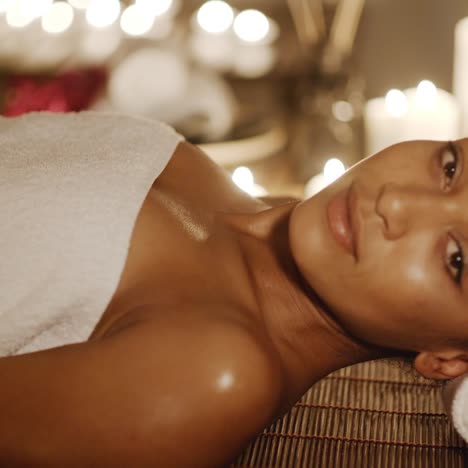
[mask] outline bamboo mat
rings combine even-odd
[[[385,361],[371,361],[336,371],[312,387],[287,415],[269,427],[251,444],[231,467],[258,468],[346,468],[462,468],[468,465],[468,446],[452,427],[443,409],[440,386],[417,375],[403,371]]]

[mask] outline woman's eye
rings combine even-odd
[[[446,250],[446,266],[450,274],[457,284],[461,284],[461,280],[463,275],[464,265],[464,255],[459,243],[450,236],[449,237]]]
[[[444,174],[443,189],[447,189],[451,185],[452,181],[455,176],[457,172],[458,166],[458,155],[456,149],[453,144],[449,144],[449,145],[444,151],[441,157],[441,163],[442,169]]]

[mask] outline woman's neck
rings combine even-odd
[[[288,228],[289,216],[296,203],[291,203],[257,213],[241,215],[232,215],[229,222],[236,232],[247,263],[252,283],[253,292],[257,300],[257,312],[273,345],[281,360],[285,375],[285,406],[291,405],[301,397],[313,384],[333,371],[357,363],[385,357],[395,357],[395,353],[363,342],[349,334],[315,293],[305,282],[295,264],[289,248]]]

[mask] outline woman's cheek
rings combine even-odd
[[[417,249],[394,249],[395,245],[388,244],[379,246],[378,255],[368,257],[351,276],[354,293],[361,306],[384,313],[397,315],[399,310],[405,316],[408,310],[412,310],[416,304],[422,305],[427,299],[434,286],[431,281],[431,272],[428,263]]]
[[[422,267],[422,265],[418,264],[408,264],[406,269],[403,273],[406,278],[408,285],[414,285],[414,287],[418,287],[425,285],[428,281],[428,274],[427,269]]]
[[[436,268],[439,266],[434,257],[435,253],[432,247],[432,238],[422,235],[415,238],[412,243],[408,243],[400,258],[402,280],[408,283],[409,287],[413,288],[417,291],[427,290],[434,287],[440,286],[440,271]],[[439,267],[442,268],[442,261]]]
[[[440,275],[436,275],[434,271],[434,266],[420,258],[410,258],[405,262],[400,262],[401,267],[397,270],[394,270],[391,279],[393,283],[391,287],[393,291],[392,295],[397,303],[398,308],[403,316],[415,320],[419,313],[424,316],[423,311],[431,309],[436,300],[434,296],[440,289]]]

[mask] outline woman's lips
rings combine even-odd
[[[357,260],[355,240],[355,236],[353,234],[352,215],[349,202],[350,188],[346,188],[335,195],[330,201],[327,207],[327,212],[328,224],[332,234],[336,241],[348,251]]]

